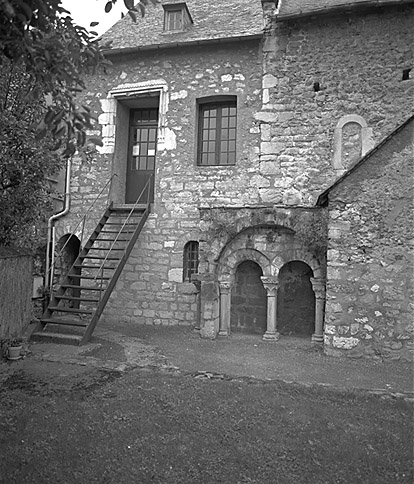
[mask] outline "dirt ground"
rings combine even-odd
[[[214,484],[335,484],[408,484],[413,482],[412,367],[409,363],[327,357],[306,339],[285,338],[276,343],[264,343],[258,337],[239,335],[214,341],[204,340],[191,328],[165,328],[117,324],[101,324],[90,343],[82,347],[34,343],[26,345],[24,358],[15,362],[0,361],[0,483],[73,484],[105,483]]]
[[[206,483],[245,484],[360,483],[369,484],[412,483],[412,425],[410,404],[404,400],[322,388],[308,388],[301,385],[259,381],[245,378],[225,379],[210,377],[206,374],[186,375],[175,372],[136,368],[121,372],[84,367],[81,373],[73,374],[74,365],[54,363],[49,375],[43,372],[39,378],[34,364],[31,372],[20,370],[12,374],[3,382],[0,397],[0,483],[26,483],[40,484],[138,483],[181,484]]]
[[[320,346],[311,344],[310,338],[282,337],[276,342],[265,342],[257,335],[233,333],[231,337],[213,340],[200,339],[198,332],[187,326],[176,327],[143,326],[118,323],[114,325],[107,324],[102,327],[138,339],[148,344],[157,347],[169,363],[186,372],[206,371],[234,376],[246,376],[266,380],[279,380],[296,382],[306,384],[321,384],[343,388],[378,389],[394,392],[413,392],[413,363],[361,358],[355,359],[325,356]]]

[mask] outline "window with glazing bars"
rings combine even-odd
[[[175,10],[167,10],[165,13],[165,28],[163,28],[167,31],[179,31],[183,29],[183,13],[182,9],[179,9]]]
[[[196,241],[191,241],[186,244],[184,248],[183,267],[183,282],[191,282],[191,275],[198,273],[199,257],[199,243]]]
[[[237,117],[237,110],[236,99],[219,102],[199,103],[199,122],[198,145],[198,165],[234,165],[236,161],[236,139]]]

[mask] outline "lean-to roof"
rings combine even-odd
[[[334,12],[335,11],[350,11],[356,9],[378,7],[383,7],[393,5],[400,5],[414,3],[414,0],[279,0],[279,8],[278,19],[285,20],[291,18],[297,18],[312,15],[317,15]]]

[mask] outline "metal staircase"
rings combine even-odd
[[[53,295],[37,327],[31,336],[31,340],[42,341],[56,341],[68,344],[81,345],[88,342],[93,332],[149,214],[150,203],[143,205],[136,204],[133,208],[109,206],[102,217],[89,239],[81,250],[77,258],[58,289]]]

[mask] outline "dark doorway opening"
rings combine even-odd
[[[264,334],[267,326],[267,294],[261,281],[262,271],[259,265],[252,261],[245,261],[238,266],[236,272],[235,283],[232,289],[231,302],[231,320],[230,318],[231,331],[258,334]]]
[[[277,311],[278,331],[283,335],[289,335],[308,336],[314,333],[315,298],[310,279],[313,275],[312,269],[305,263],[300,261],[293,261],[284,265],[280,271],[279,276],[278,305]]]
[[[74,234],[68,234],[63,236],[62,236],[57,245],[57,251],[58,255],[55,261],[54,280],[60,284],[61,284],[75,261],[80,251],[80,241]],[[72,288],[68,290],[68,295],[79,298],[81,293],[80,289]],[[73,278],[71,281],[71,285],[80,286],[80,278]],[[70,301],[71,307],[79,308],[79,301]],[[81,276],[81,267],[75,269],[74,274]]]

